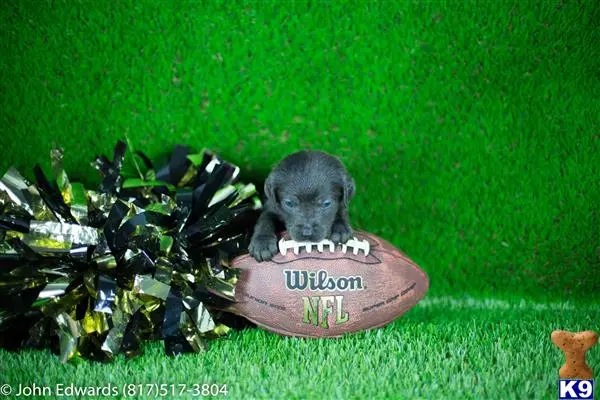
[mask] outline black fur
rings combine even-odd
[[[264,184],[265,200],[263,210],[257,222],[249,248],[250,254],[258,261],[270,260],[277,251],[277,223],[281,221],[293,240],[316,242],[328,238],[337,243],[345,243],[352,235],[348,214],[348,205],[355,192],[355,182],[338,159],[322,151],[300,151],[285,158],[272,170]]]

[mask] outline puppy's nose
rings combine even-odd
[[[307,237],[311,236],[313,231],[312,227],[308,225],[304,225],[302,228],[302,232],[303,236]]]

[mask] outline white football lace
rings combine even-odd
[[[314,246],[318,252],[323,252],[326,245],[331,253],[335,252],[336,244],[332,241],[328,239],[325,239],[319,242],[299,242],[292,240],[285,240],[283,237],[278,243],[280,254],[285,255],[289,249],[293,250],[294,254],[298,255],[300,251],[300,248],[305,248],[307,253],[311,253]],[[360,240],[354,237],[343,244],[341,244],[341,251],[345,254],[349,248],[353,248],[353,254],[357,256],[361,249],[366,257],[369,253],[370,247],[368,240]]]

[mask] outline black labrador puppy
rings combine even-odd
[[[318,242],[326,238],[336,243],[345,243],[353,236],[348,215],[348,205],[355,192],[355,182],[338,159],[324,152],[318,151],[302,151],[286,156],[271,172],[264,183],[265,200],[263,210],[257,222],[249,247],[250,254],[258,261],[270,260],[277,251],[277,223],[282,222],[293,240],[298,241]]]

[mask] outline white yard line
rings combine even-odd
[[[497,299],[482,299],[465,296],[460,298],[448,296],[432,297],[426,296],[416,305],[419,307],[447,307],[455,309],[486,309],[515,310],[533,310],[540,311],[583,310],[596,311],[600,313],[600,303],[590,303],[589,305],[579,304],[575,304],[567,302],[540,303],[524,300],[518,300],[512,301]]]

